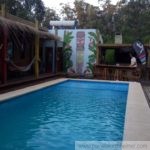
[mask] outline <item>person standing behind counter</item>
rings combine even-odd
[[[137,61],[135,57],[130,53],[129,56],[130,54],[131,61],[129,66],[132,67],[137,67]]]

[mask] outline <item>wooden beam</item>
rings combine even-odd
[[[2,54],[2,58],[1,56],[2,60],[2,64],[1,62],[2,66],[1,65],[2,69],[2,83],[6,83],[7,81],[7,64],[6,60],[7,56],[7,43],[8,45],[7,41],[8,35],[8,31],[7,27],[3,27],[3,41]]]
[[[96,64],[99,64],[99,56],[100,58],[99,54],[100,50],[99,52],[99,46],[100,34],[99,30],[96,30],[97,39],[96,40]]]
[[[150,51],[148,49],[147,53],[148,51],[148,55],[147,66],[150,67]]]
[[[40,47],[39,38],[39,33],[36,33],[35,36],[35,78],[38,79],[39,77],[39,45]],[[39,23],[36,19],[35,23],[35,27],[38,31],[39,25]]]
[[[1,7],[1,15],[2,17],[6,17],[6,9],[5,4],[2,4]]]
[[[99,59],[100,55],[100,51],[97,43],[96,50],[96,64],[99,64],[99,61],[100,57]]]

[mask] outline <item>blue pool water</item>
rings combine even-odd
[[[0,150],[69,150],[74,150],[75,145],[75,141],[121,141],[123,137],[123,133],[124,123],[126,104],[128,89],[128,84],[92,82],[86,81],[74,81],[70,80],[47,88],[18,97],[6,102],[0,104]]]

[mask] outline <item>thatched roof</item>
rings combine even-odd
[[[29,33],[35,34],[39,34],[40,36],[40,37],[49,39],[54,40],[60,40],[60,37],[59,37],[48,32],[46,32],[38,30],[32,26],[21,23],[17,21],[13,21],[9,19],[3,18],[5,17],[0,17],[0,26],[4,27],[8,27],[7,28],[12,30],[13,29],[18,30]]]

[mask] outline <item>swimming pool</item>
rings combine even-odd
[[[77,81],[69,80],[56,85],[45,88],[22,96],[14,98],[9,101],[0,104],[0,149],[26,149],[45,150],[49,149],[56,150],[73,150],[74,148],[75,141],[118,141],[122,140],[123,136],[124,120],[125,116],[126,104],[128,89],[128,84],[124,83],[95,82],[85,81]]]

